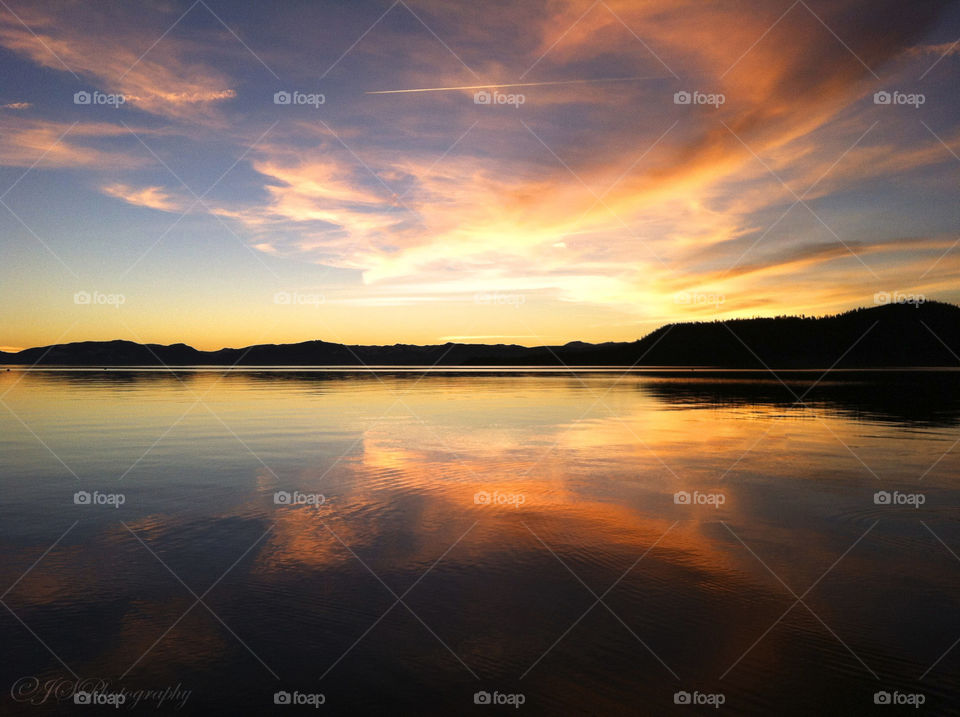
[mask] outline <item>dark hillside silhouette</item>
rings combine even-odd
[[[82,342],[33,348],[15,353],[0,352],[0,363],[10,365],[144,366],[240,365],[245,366],[478,366],[485,365],[558,366],[668,366],[766,369],[774,368],[960,367],[960,306],[929,301],[921,305],[896,304],[860,309],[829,317],[785,317],[668,324],[637,341],[594,344],[571,342],[562,346],[525,347],[516,345],[449,344],[435,345],[349,346],[321,341],[200,351],[184,344],[138,344],[130,341]]]

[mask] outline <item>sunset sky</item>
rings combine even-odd
[[[83,340],[181,341],[203,349],[316,339],[354,343],[441,343],[447,340],[531,344],[637,339],[667,321],[793,313],[821,314],[874,304],[877,291],[960,302],[960,3],[929,0],[516,1],[242,2],[219,0],[91,3],[1,0],[0,22],[0,347],[16,348]],[[276,104],[277,92],[302,93],[302,103]],[[486,89],[503,102],[478,103],[475,92]]]

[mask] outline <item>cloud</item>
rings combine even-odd
[[[0,105],[0,109],[6,109],[21,110],[30,108],[32,105],[32,103],[26,102],[15,102],[2,105]]]
[[[128,103],[151,113],[178,119],[217,122],[213,104],[235,97],[236,92],[228,75],[199,58],[204,54],[205,44],[186,35],[182,25],[175,29],[171,27],[181,11],[171,7],[117,4],[91,5],[42,2],[18,10],[19,19],[10,13],[0,14],[0,45],[40,65],[91,80],[108,92],[123,94]]]
[[[915,46],[910,48],[906,51],[908,55],[915,56],[930,56],[943,57],[960,55],[960,42],[955,42],[949,43],[931,44]]]
[[[168,212],[184,212],[184,203],[169,195],[164,188],[157,186],[135,188],[125,184],[118,183],[102,187],[102,191],[109,196],[121,199],[131,204]]]
[[[404,238],[398,250],[378,254],[364,276],[374,283],[446,270],[469,277],[494,256],[504,269],[529,272],[531,262],[554,269],[557,287],[583,298],[562,268],[577,263],[608,290],[590,289],[589,296],[630,300],[616,285],[624,275],[631,279],[685,273],[690,258],[710,247],[722,248],[730,265],[756,235],[757,213],[794,200],[794,195],[817,183],[810,200],[842,192],[873,177],[889,176],[950,159],[932,137],[917,145],[893,148],[872,140],[851,150],[851,145],[870,123],[862,123],[853,131],[836,120],[870,91],[871,67],[880,67],[928,29],[937,16],[936,2],[908,15],[892,1],[874,5],[867,29],[849,23],[857,3],[840,3],[816,17],[800,6],[765,36],[779,13],[758,2],[740,6],[610,3],[611,13],[599,5],[574,25],[587,6],[572,2],[532,26],[540,43],[529,53],[533,61],[542,56],[529,79],[553,78],[572,67],[587,67],[619,53],[644,60],[628,61],[625,70],[637,71],[659,62],[624,26],[643,29],[643,39],[693,86],[726,94],[727,102],[721,110],[682,114],[679,127],[633,170],[628,165],[670,125],[670,90],[636,86],[603,93],[604,103],[596,102],[598,88],[556,87],[548,90],[551,106],[564,102],[596,131],[579,138],[554,116],[524,115],[535,139],[521,131],[502,133],[508,151],[497,155],[494,172],[486,173],[483,155],[448,157],[432,173],[422,165],[403,168],[418,177],[418,189],[435,200],[414,202],[427,231]],[[809,243],[825,230],[812,216],[810,237],[795,236],[797,257],[780,257],[779,277],[811,269],[818,261],[855,260],[838,240],[822,248]],[[560,240],[572,247],[568,263],[554,263],[537,251],[545,243]],[[649,110],[643,131],[633,123],[622,125],[615,114],[638,104]],[[844,29],[848,47],[821,23]],[[594,233],[592,240],[569,240],[570,236]],[[736,272],[744,281],[759,270],[755,269]],[[526,103],[531,112],[538,108],[536,96]],[[769,170],[790,180],[786,188]],[[633,299],[644,298],[643,289],[635,287]],[[535,162],[539,176],[526,178]],[[663,122],[651,131],[651,116]],[[651,237],[644,226],[657,228]]]
[[[129,169],[142,166],[146,160],[104,143],[131,136],[125,127],[102,122],[70,123],[34,118],[13,117],[0,113],[0,165],[48,168],[54,167],[84,168],[100,170],[119,169]],[[153,134],[150,129],[137,129],[139,133],[146,135]]]

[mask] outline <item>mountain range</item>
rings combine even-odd
[[[268,344],[203,352],[184,344],[142,344],[121,340],[100,342],[90,341],[38,347],[15,352],[0,352],[0,364],[13,365],[109,366],[364,366],[633,366],[672,366],[758,369],[783,368],[960,367],[960,306],[931,301],[911,304],[894,303],[822,317],[792,316],[667,324],[636,341],[593,344],[577,341],[555,346],[492,345],[451,343],[424,346],[401,344],[379,346],[347,345],[318,340],[292,344]]]

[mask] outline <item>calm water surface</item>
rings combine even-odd
[[[3,713],[72,714],[74,677],[102,680],[101,693],[172,689],[190,693],[181,712],[271,713],[277,692],[324,695],[321,711],[336,713],[489,714],[512,708],[474,704],[476,692],[523,696],[518,714],[707,714],[713,709],[674,703],[722,698],[724,711],[736,714],[894,714],[899,710],[874,706],[875,692],[888,692],[894,700],[922,694],[925,713],[960,714],[960,590],[960,400],[956,373],[874,373],[788,374],[786,383],[742,373],[664,375],[591,372],[209,371],[12,371],[0,374],[0,574]],[[147,695],[135,711],[158,713]]]

